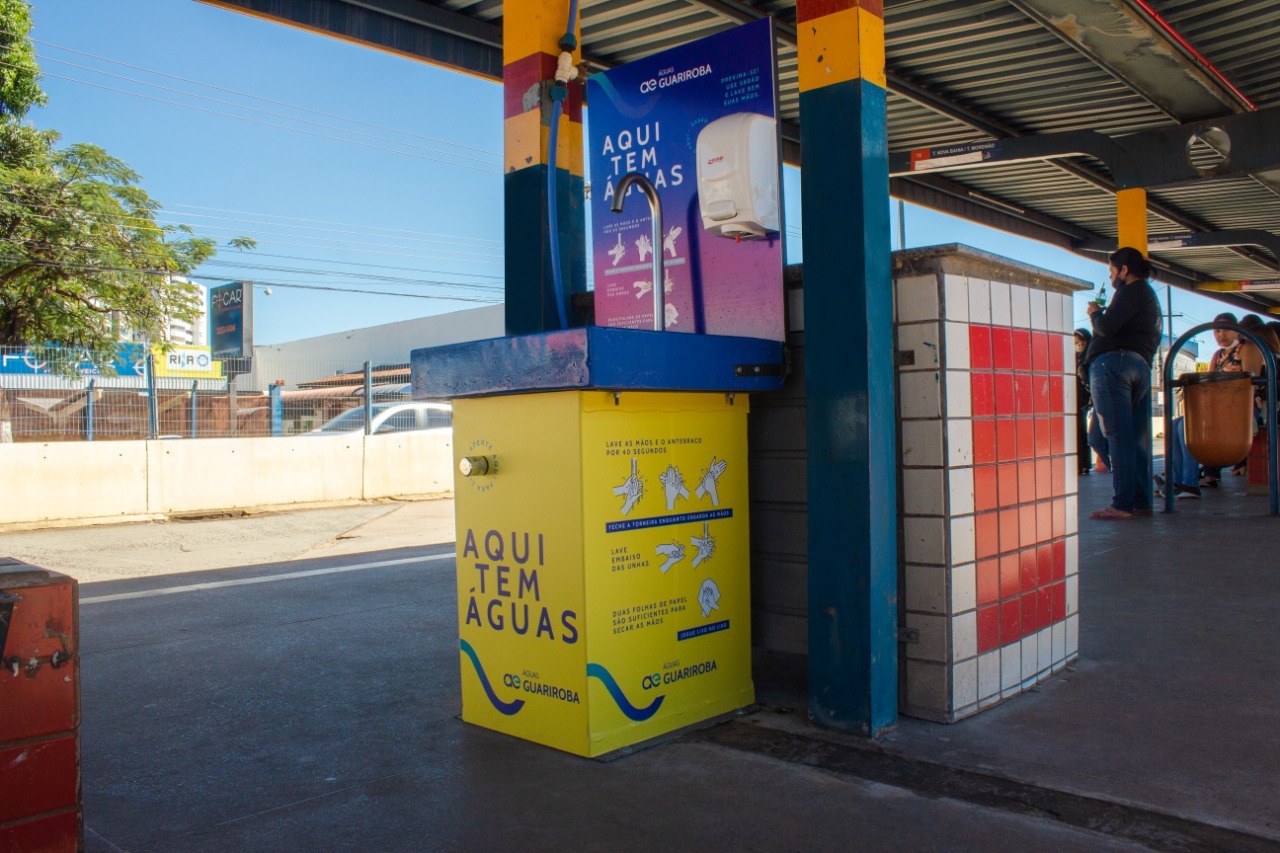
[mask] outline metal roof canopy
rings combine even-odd
[[[1280,5],[1271,0],[885,0],[889,143],[891,154],[972,142],[1087,131],[1114,138],[1231,116],[1233,127],[1254,127],[1268,108],[1280,108]],[[1074,153],[1052,159],[1012,161],[948,174],[902,173],[891,180],[891,194],[906,200],[1079,253],[1095,253],[1116,240],[1115,174],[1095,157]],[[1150,253],[1162,280],[1190,289],[1200,282],[1280,279],[1280,262],[1270,251],[1280,230],[1280,172],[1275,163],[1253,171],[1148,188]],[[502,0],[200,0],[498,80],[502,72]],[[608,68],[771,14],[776,21],[784,157],[800,164],[795,0],[581,0],[583,54],[589,67]],[[1192,138],[1183,155],[1201,175],[1211,175],[1231,158],[1219,134],[1207,133]],[[1244,290],[1211,294],[1251,310],[1280,310],[1280,291]]]

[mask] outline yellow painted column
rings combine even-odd
[[[1130,188],[1116,191],[1118,231],[1118,247],[1134,247],[1147,256],[1148,242],[1147,219],[1147,194],[1145,188]]]

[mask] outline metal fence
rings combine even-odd
[[[386,404],[412,400],[408,364],[354,364],[316,360],[274,360],[265,368],[242,361],[233,365],[248,372],[218,376],[229,363],[216,363],[207,376],[169,376],[153,354],[135,349],[125,357],[93,358],[84,352],[52,348],[0,348],[0,442],[31,442],[281,436],[297,435],[318,430],[344,413],[359,409],[341,423],[355,433],[368,431],[368,414],[376,424]],[[449,424],[448,414],[433,416],[432,426]]]

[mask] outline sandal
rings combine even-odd
[[[1122,511],[1112,506],[1108,506],[1090,514],[1089,518],[1096,520],[1129,520],[1135,517],[1133,513]]]

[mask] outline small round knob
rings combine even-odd
[[[489,457],[485,456],[468,456],[462,458],[459,464],[459,469],[462,475],[466,477],[479,476],[487,475],[491,469],[491,463]]]

